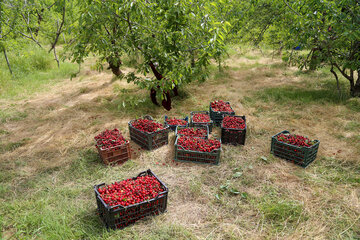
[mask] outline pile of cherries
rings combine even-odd
[[[184,136],[182,136],[178,138],[177,143],[180,147],[177,148],[180,149],[182,147],[186,150],[198,151],[203,152],[211,152],[214,150],[219,149],[221,146],[221,142],[215,139],[205,139],[190,137]]]
[[[192,116],[192,121],[198,123],[206,123],[211,121],[210,118],[211,117],[207,114],[201,113],[197,113]]]
[[[203,128],[184,128],[177,131],[177,133],[181,135],[192,137],[206,137],[207,135],[207,130]]]
[[[245,129],[246,125],[244,119],[240,117],[234,116],[225,116],[222,123],[224,128],[241,129]]]
[[[107,149],[108,149],[119,146],[125,143],[126,141],[124,137],[122,135],[119,130],[115,128],[116,129],[110,130],[107,129],[98,135],[94,137],[94,138],[96,142],[96,147],[102,149],[102,150]]]
[[[164,129],[164,126],[160,123],[158,123],[152,120],[144,119],[136,119],[136,120],[132,122],[132,126],[137,129],[144,132],[150,133],[155,132],[159,130]]]
[[[164,191],[159,181],[153,176],[141,176],[134,179],[136,180],[130,179],[125,180],[101,187],[98,190],[100,196],[106,204],[110,206],[114,206],[118,205],[127,206],[142,202],[148,200],[155,198],[158,194]]]
[[[166,120],[167,124],[172,125],[182,126],[186,126],[187,125],[187,121],[186,120],[173,118],[174,119],[169,118],[167,119]]]
[[[215,101],[211,102],[211,107],[213,111],[222,112],[234,112],[229,103],[226,102],[222,100],[217,100],[219,101]]]
[[[315,141],[313,141],[306,137],[298,135],[286,134],[282,134],[284,133],[277,135],[277,140],[296,146],[299,146],[310,147],[315,144]]]

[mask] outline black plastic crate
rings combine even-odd
[[[164,126],[164,129],[159,130],[155,132],[151,133],[144,132],[137,129],[132,126],[132,122],[136,120],[132,120],[128,123],[129,127],[130,137],[132,141],[133,141],[139,145],[143,148],[150,150],[152,150],[168,144],[168,140],[169,126]],[[152,120],[152,118],[151,117],[147,117],[147,119]]]
[[[208,164],[219,165],[220,160],[221,148],[214,150],[211,152],[202,152],[198,151],[186,150],[181,146],[177,144],[179,138],[178,136],[175,142],[175,156],[174,160],[176,161],[185,162],[199,163],[204,164]],[[220,142],[221,144],[221,140],[219,140]]]
[[[187,116],[181,120],[185,120],[187,123],[186,125],[171,125],[167,123],[167,120],[168,118],[165,114],[164,121],[164,125],[168,125],[172,131],[175,131],[177,127],[178,126],[184,127],[188,127],[189,125],[189,120],[188,116]]]
[[[245,127],[244,129],[240,129],[228,128],[223,127],[223,123],[221,123],[221,139],[223,144],[241,145],[245,145],[246,133],[247,128],[246,123],[246,117],[244,116],[238,116],[232,115],[230,116],[235,117],[242,118],[245,122]],[[224,115],[224,117],[226,116],[228,115]]]
[[[168,193],[168,189],[164,183],[149,169],[149,170],[142,172],[136,177],[131,179],[135,179],[141,176],[154,176],[160,183],[164,191],[160,193],[154,198],[150,200],[135,204],[127,206],[118,205],[114,206],[109,206],[101,199],[98,189],[106,184],[104,183],[94,186],[95,195],[97,203],[97,210],[101,218],[107,229],[121,229],[129,225],[134,223],[139,220],[149,216],[157,215],[166,211],[167,205]]]
[[[209,135],[209,130],[208,126],[191,127],[182,127],[178,126],[176,129],[175,134],[176,137],[185,136],[187,135],[179,134],[178,132],[179,130],[187,128],[202,129],[206,129],[206,136],[202,137],[200,137],[198,138],[208,139]]]
[[[192,111],[190,114],[190,126],[193,127],[200,127],[207,126],[209,130],[209,134],[210,133],[212,132],[213,122],[210,117],[210,122],[193,122],[193,115],[200,113],[206,114],[210,116],[209,113],[208,111]]]
[[[213,111],[213,110],[211,106],[211,102],[210,101],[209,107],[210,117],[217,126],[220,126],[223,119],[223,115],[235,115],[235,113],[233,109],[233,107],[232,109],[230,102],[225,102],[229,104],[230,104],[230,107],[233,111],[234,112],[229,112]]]
[[[275,156],[282,158],[288,161],[292,162],[305,168],[312,162],[316,159],[317,154],[320,142],[319,140],[314,140],[316,143],[310,147],[304,147],[296,146],[283,142],[277,140],[277,136],[283,133],[283,134],[290,133],[289,131],[285,130],[273,136],[272,135],[271,146],[271,153]]]

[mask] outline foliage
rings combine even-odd
[[[179,1],[175,0],[169,1],[120,1],[116,2],[110,1],[90,1],[79,2],[80,16],[76,24],[77,28],[75,42],[69,47],[70,55],[74,61],[81,62],[91,53],[95,53],[101,56],[100,63],[105,59],[109,64],[109,68],[118,67],[121,63],[120,57],[124,54],[131,56],[140,54],[142,61],[136,65],[135,71],[126,75],[127,82],[133,82],[142,88],[151,89],[157,93],[157,99],[170,100],[169,91],[178,85],[190,82],[194,79],[204,79],[206,75],[206,69],[212,58],[218,58],[225,50],[225,35],[229,26],[229,22],[219,22],[216,17],[211,14],[212,9],[217,9],[220,4],[215,1]],[[151,71],[155,77],[148,77]],[[141,73],[141,77],[136,74]]]
[[[360,97],[360,28],[358,27],[360,23],[360,2],[357,0],[348,0],[336,1],[332,0],[322,1],[317,0],[295,1],[276,1],[260,0],[258,1],[251,1],[243,7],[247,9],[247,14],[242,19],[245,27],[241,29],[240,33],[244,36],[244,41],[251,41],[257,44],[264,40],[268,43],[279,46],[280,50],[284,48],[291,53],[287,55],[286,60],[297,62],[300,68],[309,68],[313,70],[327,65],[331,67],[331,71],[338,82],[338,72],[350,82],[350,95]],[[303,52],[294,52],[294,48],[298,46],[308,51],[305,55]],[[339,94],[340,92],[340,87],[338,83]]]

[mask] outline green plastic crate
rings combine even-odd
[[[214,150],[211,152],[202,152],[198,151],[186,150],[181,146],[177,144],[179,138],[177,138],[175,142],[175,161],[196,163],[207,164],[219,165],[220,159],[221,147],[218,149]],[[220,142],[221,144],[221,140],[219,140]]]
[[[193,119],[193,115],[200,113],[206,114],[210,116],[209,113],[208,111],[192,111],[190,114],[190,126],[193,127],[198,127],[207,126],[209,130],[209,134],[210,133],[212,132],[213,122],[210,117],[210,122],[195,122],[194,124]]]
[[[141,131],[137,129],[132,126],[132,122],[136,120],[132,120],[127,124],[129,125],[130,139],[139,145],[143,148],[150,150],[156,149],[160,147],[168,144],[168,140],[169,126],[164,126],[165,128],[152,133],[149,133]],[[152,120],[152,117],[148,119]]]
[[[168,118],[169,117],[165,115],[164,120],[164,125],[168,125],[172,131],[175,131],[178,126],[183,126],[188,127],[189,125],[189,120],[188,116],[187,116],[181,120],[184,120],[188,123],[185,125],[174,125],[168,124],[167,120]]]
[[[213,121],[215,125],[220,126],[223,119],[223,115],[235,115],[235,111],[232,108],[230,102],[225,102],[229,104],[230,104],[230,108],[234,111],[232,112],[227,112],[213,111],[212,106],[211,108],[211,103],[210,101],[209,107],[210,117],[212,121]]]
[[[177,126],[176,130],[175,131],[175,136],[177,137],[184,136],[186,135],[180,134],[178,132],[179,130],[187,128],[205,129],[206,129],[207,133],[205,137],[200,137],[198,138],[208,139],[209,135],[209,130],[208,126],[191,127],[185,127]]]
[[[314,140],[316,143],[310,147],[304,147],[296,146],[286,143],[277,140],[277,136],[281,134],[286,134],[286,133],[290,134],[290,132],[286,130],[280,132],[273,136],[272,135],[271,146],[271,153],[275,156],[282,158],[288,161],[292,162],[305,168],[312,162],[316,159],[317,154],[320,142],[319,140]]]

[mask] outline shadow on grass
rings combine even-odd
[[[262,90],[256,93],[256,98],[261,100],[265,102],[275,102],[281,104],[286,104],[290,103],[298,105],[317,104],[321,104],[328,103],[345,105],[348,108],[356,112],[360,112],[360,101],[355,100],[351,98],[349,94],[343,91],[339,95],[336,87],[336,83],[332,83],[331,81],[327,81],[322,83],[320,89],[312,89],[311,87],[305,88],[300,88],[293,86],[285,86],[281,87],[269,88]]]
[[[121,89],[119,90],[114,90],[119,92],[118,96],[110,101],[106,99],[104,103],[103,101],[103,106],[110,111],[116,113],[120,115],[129,117],[134,118],[140,117],[144,115],[150,115],[156,117],[157,115],[163,108],[161,104],[161,100],[157,99],[160,106],[153,104],[150,98],[149,90],[135,89]],[[172,109],[175,109],[176,107],[182,105],[180,104],[191,96],[186,90],[178,89],[179,95],[177,96],[171,95]]]

